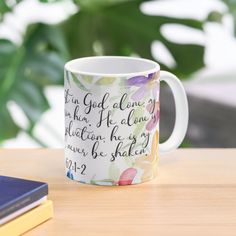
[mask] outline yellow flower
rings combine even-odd
[[[147,181],[151,179],[156,176],[158,159],[158,132],[157,130],[153,137],[152,141],[151,154],[138,157],[135,161],[134,166],[134,167],[138,167],[142,169],[143,170],[143,174],[141,178],[142,181]]]

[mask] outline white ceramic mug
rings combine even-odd
[[[66,175],[72,179],[84,183],[103,185],[122,185],[135,184],[150,180],[156,176],[159,154],[165,153],[175,149],[180,145],[186,133],[188,121],[188,107],[186,95],[183,86],[177,77],[169,72],[161,71],[159,64],[150,60],[140,58],[111,56],[80,58],[67,62],[65,66],[65,155]],[[159,97],[160,81],[165,81],[170,87],[174,96],[176,112],[176,120],[172,134],[166,142],[159,144],[159,128],[160,106]]]

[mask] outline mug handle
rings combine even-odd
[[[159,150],[160,154],[164,154],[169,152],[178,148],[178,147],[182,142],[185,136],[187,130],[189,114],[188,107],[187,97],[183,86],[179,79],[176,76],[169,72],[165,71],[160,71],[160,81],[165,81],[171,89],[174,98],[175,104],[175,114],[176,112],[175,124],[172,132],[169,138],[163,143],[159,144]]]

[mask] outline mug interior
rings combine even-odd
[[[75,73],[82,74],[94,75],[103,76],[126,76],[134,74],[136,75],[140,74],[147,74],[159,71],[160,69],[159,64],[151,60],[140,58],[131,57],[113,56],[96,56],[92,57],[86,57],[72,60],[66,63],[65,68],[67,70]]]

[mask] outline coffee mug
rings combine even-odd
[[[186,95],[183,86],[177,77],[169,72],[160,71],[159,63],[146,59],[131,57],[109,56],[98,56],[81,58],[69,61],[65,66],[65,158],[66,174],[70,179],[89,184],[104,185],[125,185],[136,184],[151,180],[156,176],[159,155],[175,149],[180,145],[186,133],[188,121],[188,107]],[[168,140],[159,145],[159,140],[160,100],[159,102],[160,81],[165,81],[170,87],[174,95],[176,115],[175,125],[172,133]]]

